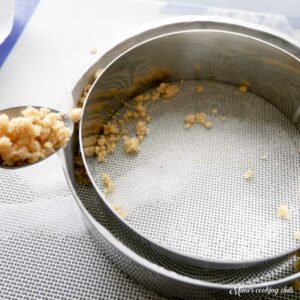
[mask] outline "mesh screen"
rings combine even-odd
[[[115,186],[114,192],[108,196],[107,201],[119,203],[128,215],[128,224],[139,233],[163,246],[184,254],[219,260],[236,261],[259,259],[283,253],[296,247],[299,243],[293,237],[295,231],[299,230],[300,212],[298,208],[300,163],[299,146],[299,132],[286,116],[270,103],[251,92],[243,93],[239,92],[238,87],[223,83],[201,81],[204,88],[203,93],[196,93],[196,81],[177,82],[180,87],[180,92],[169,100],[148,102],[148,114],[153,118],[148,127],[149,132],[141,146],[141,151],[135,156],[125,155],[120,142],[116,152],[105,163],[100,164],[93,158],[88,160],[89,168],[99,188],[103,189],[101,177],[106,172],[110,174]],[[183,126],[184,117],[189,113],[205,112],[214,125],[208,130],[197,124],[186,131]],[[276,215],[276,209],[281,203],[289,206],[290,216],[289,220],[281,220]],[[250,168],[254,174],[249,180],[244,179],[244,174]],[[212,114],[212,109],[217,109],[217,115]]]

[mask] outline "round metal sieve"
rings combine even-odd
[[[92,88],[85,105],[80,129],[82,152],[84,147],[84,141],[88,136],[96,133],[117,112],[128,110],[122,104],[141,92],[151,92],[160,81],[170,80],[179,87],[179,93],[168,100],[147,101],[148,113],[152,120],[148,127],[148,134],[142,143],[140,152],[134,156],[125,155],[121,141],[114,153],[103,163],[98,163],[95,158],[84,158],[88,174],[101,199],[110,207],[112,203],[118,203],[129,217],[121,220],[125,226],[135,231],[157,249],[174,259],[187,263],[220,268],[241,267],[282,256],[296,250],[298,243],[293,236],[295,231],[299,230],[299,187],[298,178],[300,173],[299,134],[296,123],[298,110],[299,79],[293,77],[300,70],[297,60],[280,49],[253,38],[228,32],[198,30],[178,33],[154,39],[137,46],[116,59],[104,72]],[[188,129],[184,128],[183,120],[187,114],[205,112],[213,125],[209,130],[197,124]],[[101,178],[104,173],[110,174],[115,186],[114,192],[106,197]],[[279,219],[276,215],[276,208],[281,204],[288,205],[290,215],[288,220]],[[251,87],[246,93],[240,92],[237,83],[245,82]],[[253,171],[253,177],[247,179],[243,176],[247,170]],[[198,84],[203,85],[203,92],[195,91]],[[134,130],[128,126],[130,136],[134,136]]]

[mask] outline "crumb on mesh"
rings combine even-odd
[[[224,121],[228,118],[225,116],[221,116],[220,119],[222,121]]]
[[[144,122],[142,121],[138,121],[136,124],[135,128],[135,132],[137,136],[141,136],[144,137],[147,133],[147,128]]]
[[[104,173],[102,176],[102,180],[103,184],[107,190],[108,193],[112,193],[114,188],[113,183],[109,175],[110,174]]]
[[[206,114],[204,112],[200,112],[195,115],[196,118],[196,122],[202,125],[204,125],[204,124],[206,121]]]
[[[136,154],[140,149],[139,142],[138,138],[134,137],[131,138],[127,136],[125,136],[123,137],[124,141],[124,149],[125,153],[130,154]]]
[[[240,84],[239,87],[239,91],[242,93],[246,93],[248,89],[248,86],[245,84]]]
[[[187,115],[184,119],[184,123],[186,123],[192,125],[196,123],[196,116],[194,114],[191,114]]]
[[[116,203],[112,203],[111,206],[112,208],[121,218],[126,219],[127,217],[127,215],[120,205]]]
[[[204,88],[201,84],[197,84],[199,85],[196,85],[196,92],[200,93],[203,92]]]
[[[165,98],[166,99],[170,98],[174,96],[179,92],[179,88],[176,84],[162,83],[156,88],[156,90],[155,91],[151,93],[151,100],[157,100],[161,98]]]
[[[212,122],[208,120],[204,122],[206,123],[203,124],[204,127],[208,129],[212,128]]]
[[[288,207],[285,205],[280,205],[277,209],[277,216],[282,219],[288,219],[289,215]]]
[[[249,179],[253,177],[254,174],[252,170],[249,169],[245,171],[244,176],[245,179]]]

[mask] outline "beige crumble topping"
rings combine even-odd
[[[141,121],[138,121],[136,124],[135,128],[135,132],[137,136],[141,136],[144,137],[147,133],[147,126],[146,128],[145,122]]]
[[[213,125],[211,121],[207,119],[206,114],[203,112],[199,112],[199,113],[187,115],[184,119],[184,128],[189,128],[196,123],[198,123],[203,126],[203,127],[208,129],[212,128]]]
[[[139,143],[139,139],[135,137],[129,138],[131,137],[125,136],[123,137],[124,141],[124,149],[125,153],[130,154],[135,154],[140,151]]]
[[[196,87],[196,92],[199,93],[203,92],[204,88],[201,84],[198,84]]]
[[[82,114],[82,108],[73,108],[75,109],[71,110],[72,111],[68,113],[69,118],[71,119],[73,123],[76,123],[80,121]]]
[[[168,99],[166,98],[170,98],[176,95],[179,91],[179,87],[175,84],[161,83],[156,89],[155,91],[151,93],[151,100],[157,100],[161,98]]]
[[[249,169],[245,171],[244,176],[245,179],[249,179],[253,177],[254,174],[252,170]]]
[[[246,84],[243,84],[239,85],[239,91],[242,93],[246,93],[248,89],[248,86]]]
[[[102,177],[102,180],[103,184],[107,190],[108,193],[112,193],[114,188],[113,183],[109,175],[110,174],[104,173]]]
[[[280,205],[277,209],[277,216],[282,219],[288,219],[289,215],[288,207],[285,205]]]
[[[65,146],[69,140],[72,132],[66,126],[62,119],[63,114],[50,112],[50,110],[46,108],[37,109],[32,107],[28,107],[21,112],[22,116],[10,119],[6,114],[0,115],[0,160],[3,164],[11,166],[16,164],[29,163],[33,163],[45,158],[55,151],[55,150]]]
[[[122,218],[126,219],[127,217],[127,215],[120,205],[116,203],[112,203],[111,206],[114,211]]]

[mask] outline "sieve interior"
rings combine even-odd
[[[300,181],[299,131],[284,114],[269,102],[251,92],[241,93],[237,86],[219,82],[190,80],[176,83],[180,88],[180,92],[169,100],[148,102],[148,112],[152,120],[148,127],[148,134],[141,146],[141,150],[135,157],[125,154],[120,142],[115,153],[104,163],[100,164],[93,158],[87,159],[88,167],[99,189],[104,190],[101,178],[103,173],[109,173],[115,185],[115,191],[107,197],[106,201],[120,204],[128,216],[127,222],[135,230],[147,238],[163,246],[185,255],[216,260],[239,261],[261,259],[287,252],[296,247],[298,243],[293,236],[295,231],[299,231],[300,217],[299,203]],[[214,126],[208,130],[196,124],[189,129],[184,129],[183,124],[184,117],[189,113],[206,112]],[[289,206],[290,216],[289,220],[281,220],[276,215],[276,209],[281,203]],[[246,180],[243,174],[249,169],[253,171],[253,178]],[[196,93],[196,85],[200,82],[204,89],[202,93]],[[217,109],[217,114],[212,114],[213,109]]]
[[[179,260],[190,263],[205,262],[204,266],[220,267],[246,266],[262,260],[269,260],[293,251],[299,246],[293,236],[299,223],[299,214],[297,203],[299,196],[299,152],[299,134],[297,130],[299,115],[300,67],[297,59],[279,48],[257,39],[237,33],[209,30],[196,30],[184,32],[177,32],[146,41],[128,50],[109,64],[94,84],[86,100],[80,127],[81,150],[83,150],[85,137],[101,132],[102,125],[121,109],[123,103],[134,96],[164,81],[176,82],[180,87],[180,92],[168,101],[148,102],[148,114],[153,118],[148,127],[149,132],[137,156],[124,155],[120,142],[117,150],[104,164],[100,164],[93,158],[83,157],[87,172],[100,197],[109,207],[111,202],[119,203],[128,215],[124,224],[151,242],[153,246]],[[209,130],[197,125],[185,131],[182,120],[189,113],[206,112],[213,123],[213,128]],[[101,179],[103,173],[109,173],[115,185],[115,191],[106,198]],[[276,209],[281,204],[289,206],[290,216],[289,220],[279,220],[276,215]],[[250,84],[251,92],[240,93],[237,85],[242,82]],[[245,181],[244,174],[248,169],[254,172],[254,177]],[[196,85],[200,82],[204,87],[203,93],[196,93]],[[218,113],[213,116],[212,109],[217,109]]]

